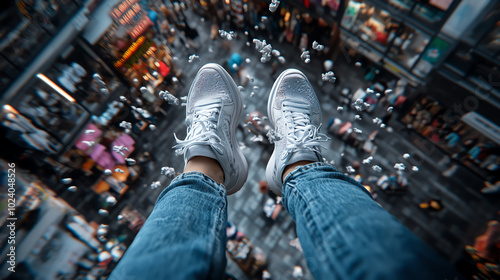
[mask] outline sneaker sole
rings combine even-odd
[[[274,130],[275,128],[275,123],[274,116],[272,113],[272,105],[274,101],[275,94],[278,86],[286,75],[293,74],[298,74],[305,77],[307,81],[308,79],[304,74],[298,70],[294,69],[288,69],[283,72],[280,75],[276,80],[272,87],[268,101],[267,109],[268,117],[271,122]],[[274,149],[272,154],[266,167],[266,178],[273,178],[274,170],[276,149]],[[273,180],[267,180],[268,185],[271,190],[277,195],[282,196],[282,188],[275,184]]]
[[[231,92],[234,102],[235,106],[235,110],[233,112],[232,119],[234,120],[231,127],[233,132],[236,132],[238,121],[241,117],[243,112],[243,101],[240,94],[238,89],[233,79],[222,66],[214,63],[210,63],[203,66],[199,71],[208,68],[216,70],[220,75],[226,83],[228,85],[234,89]],[[237,170],[241,170],[240,171],[235,186],[230,189],[226,189],[227,196],[233,194],[240,190],[243,186],[247,179],[248,173],[248,164],[246,159],[239,147],[236,137],[236,133],[232,133],[231,140],[233,144],[233,154],[236,158],[235,159],[238,166]]]

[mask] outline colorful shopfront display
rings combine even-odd
[[[435,1],[426,5],[409,0],[391,0],[385,8],[371,1],[357,0],[350,0],[347,6],[341,22],[342,27],[346,32],[347,41],[352,48],[360,49],[355,47],[361,43],[378,54],[375,59],[368,57],[375,62],[383,61],[386,69],[395,74],[410,80],[414,85],[423,81],[431,70],[443,60],[451,44],[450,40],[441,38],[437,29],[428,29],[436,24],[442,24],[446,14],[453,8],[455,3],[451,1]],[[431,14],[427,12],[437,10],[441,11]]]

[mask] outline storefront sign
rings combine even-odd
[[[400,70],[394,65],[387,62],[384,65],[385,68],[392,72],[396,74],[399,74],[400,72]]]
[[[347,29],[351,29],[358,15],[361,5],[361,3],[357,3],[352,1],[349,1],[348,7],[347,7],[341,22],[342,26],[346,28]]]
[[[126,25],[130,23],[141,11],[141,8],[139,4],[136,3],[128,10],[118,19],[117,19],[120,24],[122,25]]]
[[[138,3],[137,4],[138,0],[125,0],[119,4],[113,9],[111,10],[110,15],[114,20],[118,20],[124,16],[130,10],[134,11],[138,7],[140,11],[140,7]]]
[[[122,67],[126,61],[130,59],[143,43],[145,42],[146,38],[143,36],[142,36],[133,43],[132,44],[125,52],[121,58],[114,64],[116,68]]]
[[[148,27],[153,25],[152,21],[151,21],[147,15],[144,15],[141,19],[132,29],[128,31],[128,34],[133,38],[131,39],[135,39],[139,36],[144,33],[144,32]]]
[[[434,38],[432,42],[429,45],[427,49],[422,58],[423,60],[427,61],[432,64],[436,64],[441,56],[447,51],[450,44],[447,42],[439,38]]]

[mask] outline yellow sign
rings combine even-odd
[[[115,63],[115,67],[118,68],[122,66],[137,50],[145,41],[146,40],[145,36],[141,36],[127,49],[120,59],[116,62]]]

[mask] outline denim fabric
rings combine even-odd
[[[226,243],[227,203],[225,188],[204,174],[196,172],[189,172],[176,177],[167,188],[162,191],[151,214],[122,258],[109,278],[115,280],[125,280],[132,279],[136,280],[185,279],[223,279],[226,263],[225,249]]]
[[[327,164],[316,163],[297,168],[285,178],[283,193],[283,204],[297,224],[297,232],[309,267],[316,279],[382,279],[386,280],[397,279],[457,279],[451,266],[376,203],[364,187]],[[152,213],[109,278],[115,280],[140,279],[219,279],[223,277],[226,264],[225,249],[226,239],[227,201],[224,187],[201,173],[191,172],[178,176],[160,195]],[[275,279],[281,279],[284,275],[275,275]]]
[[[329,164],[315,163],[295,169],[285,177],[283,193],[283,204],[296,222],[298,235],[309,267],[316,279],[428,279],[457,279],[458,276],[452,267],[427,245],[419,239],[392,216],[378,205],[364,187],[352,179],[339,172]]]

